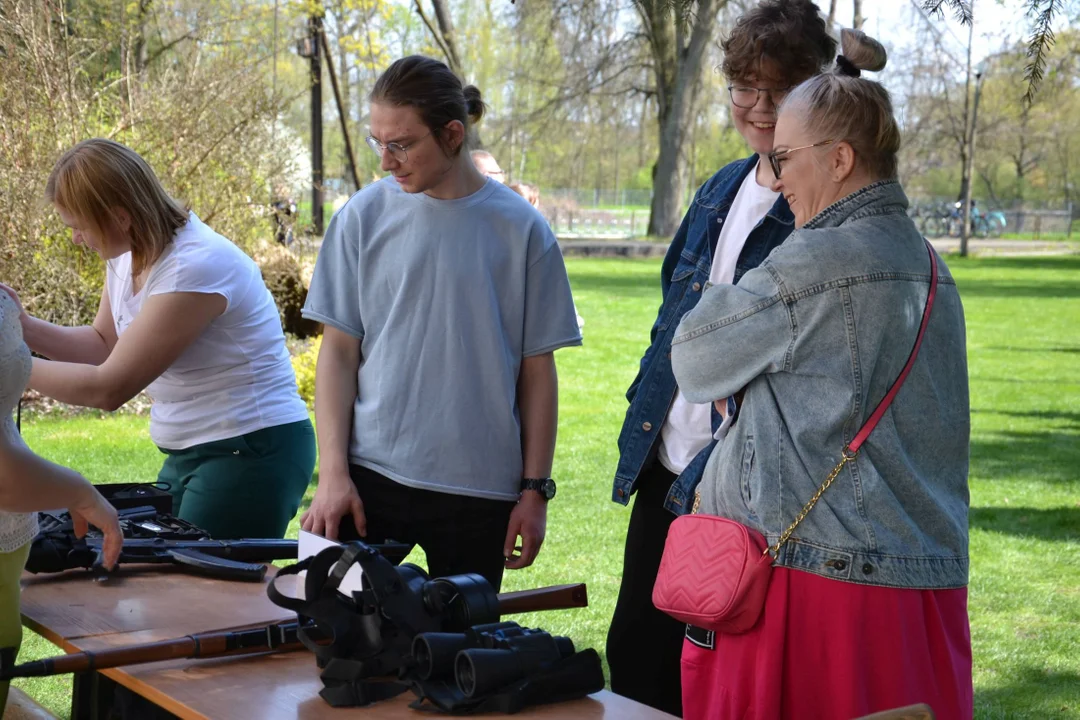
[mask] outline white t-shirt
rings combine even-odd
[[[749,234],[774,205],[780,194],[756,183],[756,171],[751,171],[741,185],[729,211],[718,241],[708,281],[714,285],[722,283],[733,283],[736,264]],[[671,473],[680,474],[700,451],[706,447],[714,436],[711,426],[711,403],[701,404],[688,403],[679,388],[661,431],[662,442],[658,452],[658,459]],[[729,418],[717,432],[717,437],[722,438],[730,422]]]
[[[149,296],[167,293],[188,292],[219,294],[226,299],[226,308],[160,377],[145,389],[152,399],[150,435],[159,448],[185,449],[195,445],[239,436],[262,429],[309,418],[298,391],[277,308],[256,264],[235,245],[205,225],[192,212],[188,224],[181,229],[152,268],[140,293],[132,295],[131,256],[129,252],[107,263],[106,287],[118,337],[127,329]]]

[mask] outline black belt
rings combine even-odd
[[[716,632],[688,624],[686,624],[685,638],[695,645],[702,648],[710,650],[715,649],[715,633]]]

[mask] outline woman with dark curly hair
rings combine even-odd
[[[626,395],[630,403],[619,441],[620,457],[613,488],[613,501],[625,504],[637,493],[627,532],[622,583],[606,646],[613,691],[676,715],[680,714],[679,660],[685,627],[652,606],[651,593],[668,529],[675,516],[689,511],[690,501],[710,452],[727,428],[722,418],[728,403],[690,402],[672,375],[670,355],[673,332],[682,316],[693,309],[708,285],[738,283],[745,272],[761,263],[793,230],[793,217],[785,199],[771,187],[773,179],[764,156],[772,149],[777,107],[791,89],[831,65],[837,49],[818,7],[809,0],[766,0],[742,16],[722,45],[730,119],[754,154],[723,167],[698,190],[667,252],[660,277],[663,302],[651,332],[651,342],[640,362],[640,371]]]

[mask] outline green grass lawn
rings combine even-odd
[[[970,611],[975,657],[976,718],[1080,718],[1080,376],[1080,256],[1059,258],[949,260],[961,288],[967,314],[972,404],[971,555]],[[555,469],[560,491],[550,510],[547,541],[535,567],[507,574],[504,590],[575,581],[589,582],[590,608],[523,618],[525,622],[573,637],[578,645],[602,650],[618,587],[628,510],[610,501],[610,485],[617,458],[615,441],[626,406],[622,393],[632,378],[659,301],[658,261],[571,259],[567,261],[579,309],[585,320],[585,347],[558,352],[561,394],[559,441]],[[30,445],[48,458],[79,469],[95,482],[152,480],[162,458],[145,435],[146,418],[116,417],[105,420],[87,417],[67,420],[41,420],[23,425]],[[71,682],[54,679],[17,682],[59,715],[66,717]],[[28,635],[22,660],[55,652],[49,644]]]

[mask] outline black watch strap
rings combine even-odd
[[[556,485],[554,480],[549,477],[544,478],[523,478],[519,489],[523,492],[527,490],[532,490],[537,492],[547,501],[551,500],[555,495],[556,491]]]

